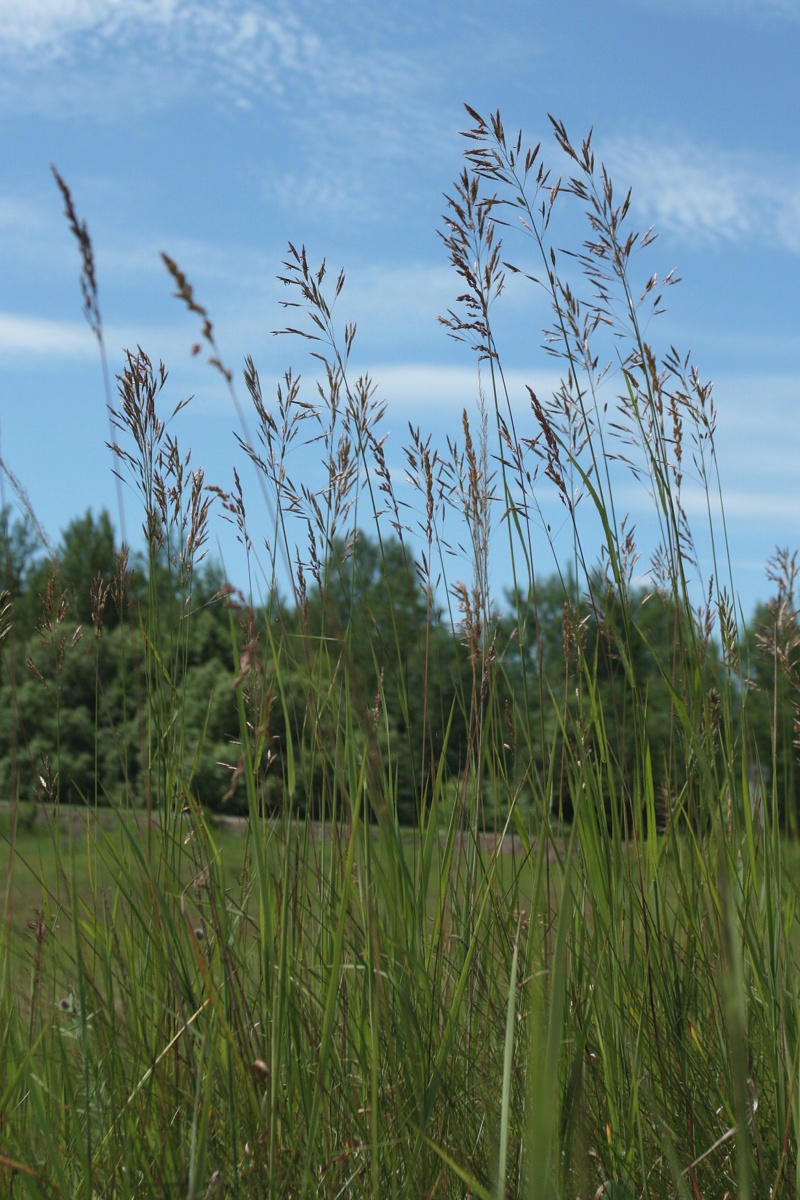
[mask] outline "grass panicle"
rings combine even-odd
[[[237,403],[239,448],[256,472],[263,510],[240,478],[210,485],[177,442],[184,400],[167,407],[168,373],[140,348],[126,352],[111,413],[114,468],[136,494],[143,516],[145,566],[123,549],[111,574],[91,572],[91,627],[81,638],[54,573],[44,589],[32,672],[62,731],[71,723],[71,655],[93,657],[93,788],[79,812],[63,803],[65,748],[30,739],[16,775],[39,780],[36,804],[17,798],[0,820],[7,866],[0,937],[0,1188],[8,1197],[347,1197],[624,1198],[795,1195],[800,1187],[800,1060],[796,861],[778,788],[793,769],[792,730],[779,728],[798,687],[797,562],[787,550],[770,564],[778,599],[764,614],[758,647],[743,644],[714,451],[713,392],[688,359],[652,341],[673,274],[654,271],[655,234],[631,229],[630,193],[617,194],[588,137],[578,145],[551,119],[556,161],[469,107],[464,169],[447,198],[441,236],[460,290],[442,325],[475,353],[477,403],[445,446],[410,425],[401,488],[385,446],[385,405],[372,379],[355,371],[356,324],[337,318],[347,285],[291,244],[280,274],[292,323],[279,331],[309,352],[312,383],[288,369],[269,400],[254,359],[244,362],[245,413],[206,308],[173,258],[162,256],[179,299],[201,324],[198,345]],[[506,386],[502,305],[510,279],[549,301],[543,352],[561,377],[549,396],[529,390],[525,413]],[[205,590],[202,564],[214,509],[233,524],[250,562],[247,597],[226,581]],[[63,179],[55,174],[81,255],[84,310],[104,353],[93,247]],[[112,685],[103,663],[118,645],[114,679],[128,717],[112,733],[121,788],[107,787],[100,746]],[[205,616],[215,611],[228,665],[212,668],[200,701],[186,682],[211,643]],[[705,489],[709,533],[695,534],[683,494],[689,475]],[[492,590],[493,549],[507,538],[513,583],[505,599]],[[3,672],[18,633],[14,593],[0,599]],[[755,761],[756,715],[771,719],[771,762]],[[206,768],[218,702],[234,726]],[[315,447],[319,467],[297,479],[291,456]],[[641,489],[642,509],[624,513],[619,501],[631,481]],[[209,788],[242,818],[222,818],[203,802]],[[567,522],[566,550],[550,526],[553,501]],[[559,249],[577,219],[586,231],[578,249]],[[699,546],[711,538],[710,571],[701,578]]]

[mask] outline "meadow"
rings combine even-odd
[[[670,278],[653,273],[654,237],[629,228],[629,195],[618,196],[587,140],[576,146],[553,120],[553,169],[518,136],[469,109],[464,171],[452,188],[441,233],[460,294],[442,324],[479,363],[480,400],[445,448],[412,428],[403,454],[419,503],[401,505],[386,457],[373,381],[349,369],[356,329],[334,315],[346,284],[291,245],[282,271],[292,336],[313,354],[321,382],[310,399],[289,373],[268,402],[252,359],[239,380],[217,343],[211,318],[177,263],[164,256],[178,298],[199,320],[198,344],[240,413],[239,446],[263,483],[257,518],[241,485],[211,487],[181,449],[163,405],[164,367],[131,350],[108,398],[116,467],[140,496],[147,557],[135,579],[127,550],[78,597],[62,564],[50,562],[32,646],[13,587],[2,601],[3,779],[10,800],[0,819],[6,869],[0,935],[0,1189],[5,1197],[406,1197],[559,1200],[797,1196],[800,1125],[793,706],[798,661],[793,558],[775,557],[776,598],[751,639],[738,620],[723,518],[709,518],[714,573],[698,582],[696,537],[681,500],[685,478],[705,489],[709,514],[725,510],[715,465],[713,391],[687,359],[650,341]],[[507,394],[493,316],[510,277],[548,295],[552,320],[542,337],[562,382],[551,396],[531,395],[524,429]],[[200,569],[214,506],[267,565],[262,600],[207,582]],[[66,183],[56,176],[81,257],[81,294],[109,378],[91,242]],[[228,767],[219,769],[213,679],[192,675],[198,643],[217,646],[227,644]],[[544,489],[560,498],[572,550],[539,569]],[[644,547],[618,503],[620,480],[640,480],[660,535]],[[77,762],[72,658],[82,653],[95,681],[81,719],[90,739]],[[503,618],[490,589],[492,540],[507,538],[514,579]],[[299,442],[319,447],[320,486],[291,478],[289,451]],[[586,239],[570,253],[558,249],[561,208],[584,217]],[[471,579],[449,578],[452,522],[470,553]],[[34,705],[50,705],[46,746],[29,734]],[[227,806],[247,819],[236,834],[219,821]],[[87,606],[81,633],[69,606]]]

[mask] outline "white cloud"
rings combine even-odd
[[[0,49],[5,51],[56,55],[66,50],[71,40],[89,34],[95,38],[117,38],[131,28],[146,25],[164,25],[174,19],[179,8],[179,0],[0,0]]]
[[[62,358],[85,359],[97,354],[97,344],[85,322],[58,321],[6,313],[0,313],[0,356],[48,358]]]
[[[404,414],[435,417],[440,420],[448,414],[452,417],[452,426],[455,433],[460,431],[462,409],[466,408],[472,420],[481,385],[487,395],[487,407],[492,403],[488,394],[489,382],[485,368],[480,381],[475,367],[420,363],[386,364],[376,363],[369,368],[369,374],[378,386],[377,396],[388,398],[391,419]],[[504,373],[514,414],[530,411],[530,403],[526,387],[530,386],[542,397],[548,396],[558,385],[559,380],[556,372],[512,370]]]
[[[312,165],[304,171],[298,171],[290,167],[275,177],[271,175],[262,185],[263,198],[268,202],[276,200],[287,214],[308,216],[330,223],[332,217],[353,220],[354,214],[361,216],[376,216],[379,210],[374,193],[374,185],[366,176],[355,174],[347,162],[334,160],[327,164],[324,174]]]
[[[100,364],[99,347],[86,321],[49,319],[0,311],[0,359],[34,371],[43,364],[69,360]],[[206,366],[205,356],[198,359],[188,358],[193,332],[177,322],[173,324],[146,325],[140,324],[114,324],[105,327],[103,333],[112,375],[122,368],[124,349],[142,346],[154,362],[163,359],[168,369],[175,364],[181,377],[199,377]]]
[[[800,254],[800,171],[792,164],[750,153],[738,153],[696,144],[681,136],[673,140],[649,141],[640,137],[613,141],[604,146],[602,156],[618,188],[633,186],[633,206],[659,229],[666,230],[695,245],[752,241],[779,245]]]
[[[757,522],[768,520],[784,524],[795,523],[800,515],[800,501],[793,503],[783,495],[774,493],[762,488],[734,486],[723,491],[724,512],[728,521],[736,520],[737,526],[748,519]],[[707,517],[709,506],[715,523],[715,528],[719,529],[718,522],[722,514],[718,496],[714,494],[708,496],[704,490],[697,486],[683,486],[681,493],[681,503],[687,515],[702,523]]]
[[[0,195],[0,228],[6,235],[12,235],[15,239],[20,236],[31,237],[41,237],[48,225],[43,211],[28,199],[24,200],[6,196]]]
[[[800,376],[766,373],[718,378],[714,388],[717,409],[716,456],[719,469],[728,541],[734,559],[757,545],[763,563],[775,542],[795,541],[800,520],[800,430],[795,429],[793,415],[800,401]],[[713,476],[706,492],[693,463],[693,445],[689,428],[684,429],[682,504],[701,547],[706,545],[709,508],[716,537],[722,538],[722,512]],[[620,470],[615,477],[614,494],[618,513],[627,512],[645,529],[655,510],[649,480],[636,482]],[[714,468],[707,459],[709,473]]]
[[[365,0],[341,8],[312,0],[155,0],[0,0],[0,111],[18,118],[32,113],[58,122],[137,123],[156,113],[172,123],[189,100],[213,118],[214,112],[262,111],[267,135],[252,151],[254,161],[261,154],[265,196],[308,224],[315,218],[329,228],[332,222],[387,221],[409,198],[401,186],[416,178],[440,151],[441,124],[431,118],[442,85],[433,47],[410,47],[409,38],[392,40]],[[290,144],[291,150],[276,160],[276,146]],[[181,137],[183,131],[171,123],[172,136]]]
[[[255,190],[261,175],[266,206],[278,205],[306,229],[317,222],[330,234],[331,227],[352,228],[353,222],[387,225],[419,198],[413,187],[432,162],[440,160],[449,118],[437,120],[448,71],[452,76],[455,64],[440,56],[430,32],[444,21],[444,15],[379,16],[367,0],[355,0],[344,6],[301,0],[0,0],[0,113],[18,119],[32,114],[56,122],[55,133],[68,122],[134,128],[133,142],[155,114],[164,120],[163,142],[177,141],[179,159],[189,108],[193,110],[190,127],[237,113],[259,114],[260,126],[244,154]],[[408,30],[416,22],[425,22],[426,39],[421,45]],[[210,170],[214,170],[214,132],[209,133]]]
[[[276,0],[267,7],[243,0],[0,0],[0,60],[7,68],[1,92],[28,106],[59,108],[67,97],[109,101],[122,94],[126,103],[149,107],[172,95],[196,88],[223,93],[236,104],[249,106],[255,96],[268,94],[294,109],[297,88],[303,87],[306,104],[335,95],[339,100],[391,95],[400,80],[408,80],[409,64],[388,50],[362,55],[353,44],[360,23],[327,15],[314,0]],[[318,116],[325,118],[325,105],[318,103]],[[22,87],[23,79],[34,87],[31,94]]]
[[[714,394],[717,413],[718,434],[740,446],[743,454],[750,457],[763,446],[778,450],[798,443],[797,466],[800,470],[800,427],[795,419],[800,403],[800,372],[783,372],[766,370],[760,373],[755,372],[732,375],[718,375],[714,382]]]

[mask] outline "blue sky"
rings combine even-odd
[[[122,370],[124,347],[140,346],[169,369],[168,401],[194,396],[174,430],[211,482],[227,489],[239,465],[254,539],[267,524],[260,495],[234,438],[237,419],[221,378],[190,353],[198,324],[176,301],[158,252],[176,258],[210,313],[225,361],[239,373],[249,352],[259,368],[267,399],[289,365],[303,373],[311,396],[315,371],[304,347],[270,333],[285,322],[277,275],[289,240],[348,276],[336,315],[358,322],[354,365],[370,372],[386,402],[386,456],[401,496],[408,421],[430,431],[437,444],[460,433],[460,409],[473,406],[478,387],[470,352],[450,341],[435,317],[452,306],[460,289],[438,236],[445,194],[462,166],[464,102],[486,114],[499,107],[508,130],[520,127],[558,172],[562,169],[546,115],[555,114],[578,142],[593,126],[596,155],[607,163],[618,190],[633,188],[633,222],[660,231],[642,272],[675,270],[683,282],[667,294],[668,311],[648,332],[657,351],[690,351],[703,376],[713,379],[718,415],[717,437],[735,585],[746,615],[770,592],[763,568],[774,547],[800,542],[800,328],[795,283],[800,253],[800,106],[796,79],[800,50],[800,0],[568,0],[550,4],[497,0],[493,4],[295,0],[0,0],[0,450],[53,540],[72,517],[107,506],[119,528],[101,372],[95,342],[81,314],[78,257],[48,165],[56,164],[93,239],[111,373]],[[521,434],[533,434],[524,385],[544,391],[553,384],[553,365],[540,348],[548,311],[537,297],[510,286],[501,349]],[[235,582],[243,582],[243,562],[227,525],[216,522],[211,543]],[[647,498],[633,486],[620,494],[648,549]],[[125,499],[126,533],[136,543],[140,516],[131,495]],[[500,538],[491,580],[499,595],[508,575]],[[314,481],[315,463],[299,452],[292,469]],[[703,507],[687,481],[686,502],[691,518]],[[558,503],[542,493],[543,509],[558,519]],[[538,570],[551,570],[544,549]],[[456,561],[452,579],[468,572]]]

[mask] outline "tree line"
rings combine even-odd
[[[757,610],[732,651],[696,622],[702,645],[685,661],[678,652],[677,616],[670,598],[633,587],[624,599],[598,575],[587,590],[568,577],[550,575],[525,594],[505,594],[502,609],[480,608],[462,585],[456,617],[433,596],[406,545],[358,536],[334,544],[308,584],[288,598],[275,594],[254,609],[213,564],[192,573],[190,588],[164,548],[159,554],[132,556],[118,547],[109,513],[88,513],[68,524],[55,550],[45,551],[30,524],[5,509],[0,516],[0,585],[4,590],[0,663],[0,798],[83,803],[145,802],[169,747],[171,790],[184,791],[216,812],[247,812],[246,768],[255,778],[262,810],[320,816],[344,801],[354,755],[367,766],[367,784],[408,823],[436,792],[442,819],[469,787],[478,797],[486,825],[504,819],[513,798],[521,813],[543,810],[569,821],[582,756],[602,756],[609,790],[630,807],[650,788],[664,820],[674,796],[691,794],[693,766],[676,711],[676,695],[693,686],[712,696],[723,673],[736,703],[718,718],[738,723],[743,770],[774,783],[782,819],[795,832],[799,801],[795,745],[799,633],[792,558],[785,554],[773,574],[777,596]],[[703,678],[682,679],[687,661]],[[641,778],[645,756],[652,775]]]

